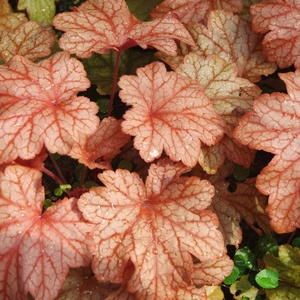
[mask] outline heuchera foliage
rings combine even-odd
[[[299,226],[299,117],[300,70],[279,75],[286,85],[287,93],[264,94],[256,84],[262,76],[272,74],[278,67],[299,66],[298,35],[300,1],[267,1],[251,6],[252,22],[247,21],[247,15],[241,1],[210,1],[166,0],[151,8],[147,5],[134,6],[145,1],[128,1],[130,8],[124,0],[88,0],[66,12],[56,14],[52,20],[54,1],[49,7],[49,13],[36,14],[26,1],[19,2],[19,8],[27,8],[27,14],[13,12],[7,0],[0,0],[0,150],[0,299],[11,299],[114,299],[224,299],[219,285],[232,270],[233,262],[226,254],[226,244],[238,248],[242,238],[242,230],[239,224],[242,218],[259,234],[282,233],[293,231]],[[55,165],[54,153],[73,159],[73,164],[81,164],[82,170],[80,188],[74,187],[49,207],[44,205],[45,192],[42,183],[42,172],[52,176],[59,183],[66,183],[58,167],[59,178],[46,168],[46,157],[50,157]],[[229,191],[228,179],[236,163],[247,168],[254,162],[255,150],[264,150],[274,154],[272,161],[258,176],[236,184],[235,191]],[[106,117],[98,113],[97,97],[84,92],[91,87],[90,77],[96,81],[101,95],[111,80],[110,100]],[[133,53],[152,53],[140,68],[119,78],[119,66]],[[112,74],[106,74],[101,68],[90,73],[91,68],[108,61],[115,58]],[[83,185],[85,173],[97,175],[92,189]],[[117,166],[118,162],[126,158],[130,160],[134,168],[132,172]],[[149,16],[149,21],[141,20],[130,11],[140,11]],[[118,106],[123,109],[121,117],[116,113]],[[269,259],[268,265],[277,264]],[[106,87],[101,89],[101,79]],[[57,37],[58,45],[53,46]]]

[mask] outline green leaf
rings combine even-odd
[[[99,112],[103,114],[106,114],[108,110],[110,99],[99,99],[97,102],[97,104],[99,108]]]
[[[245,180],[249,175],[250,174],[250,170],[248,167],[247,169],[240,165],[237,165],[237,163],[234,167],[233,173],[233,177],[238,181],[240,182]]]
[[[297,247],[300,248],[300,237],[297,237],[293,240],[292,245],[293,247]]]
[[[272,236],[271,236],[264,235],[260,237],[256,245],[255,250],[256,255],[257,253],[257,258],[261,258],[267,253],[273,249],[277,249],[278,247],[278,245],[276,239]]]
[[[52,206],[52,202],[51,199],[47,199],[49,198],[45,199],[43,206],[44,211],[45,210],[49,207]]]
[[[293,247],[287,244],[279,246],[278,251],[278,258],[271,254],[266,254],[263,259],[265,263],[266,268],[276,270],[279,274],[280,281],[278,287],[274,288],[275,289],[266,290],[267,298],[271,300],[284,299],[299,299],[300,291],[300,249],[297,247]]]
[[[92,181],[86,181],[84,184],[84,186],[85,188],[90,189],[90,188],[99,186],[96,182]]]
[[[276,270],[268,269],[264,269],[257,274],[255,278],[256,283],[263,288],[268,289],[272,289],[277,287],[279,283],[278,282],[279,278],[279,274]]]
[[[70,184],[61,184],[59,187],[54,190],[54,195],[58,197],[59,197],[65,192],[66,192],[72,188]]]
[[[128,6],[131,13],[137,18],[142,21],[147,21],[151,20],[150,13],[153,8],[154,8],[164,0],[150,0],[152,1],[146,0],[138,0],[140,1],[134,0],[126,0],[126,2]]]
[[[51,24],[53,16],[55,15],[55,1],[53,0],[19,0],[18,7],[19,10],[27,10],[30,20],[32,20],[36,21],[40,23],[47,23]]]
[[[225,277],[224,282],[224,284],[229,285],[231,285],[233,283],[239,278],[240,274],[240,269],[239,271],[238,267],[234,266],[234,268],[232,270],[231,274],[229,274],[229,275]]]
[[[124,159],[120,161],[118,165],[118,168],[123,169],[127,169],[125,170],[131,171],[133,167],[132,162],[128,160]]]
[[[112,51],[108,54],[102,54],[102,55],[95,53],[89,58],[82,59],[87,75],[89,79],[92,83],[97,85],[97,90],[100,95],[109,95],[111,92],[111,87],[112,83],[116,57],[116,53]],[[138,48],[131,48],[121,53],[119,69],[119,77],[123,75],[133,75],[138,67],[143,67],[148,64],[154,60],[153,52],[148,50],[143,50],[137,47]]]
[[[230,287],[230,291],[234,296],[235,294],[234,299],[238,299],[240,300],[244,299],[255,300],[259,290],[249,282],[248,277],[250,276],[246,275],[240,279],[240,280],[233,283]]]
[[[249,247],[246,246],[242,248],[238,250],[237,250],[234,256],[234,261],[237,266],[246,267],[253,270],[255,269],[255,257],[254,255],[249,248]]]

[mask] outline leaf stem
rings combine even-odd
[[[62,180],[52,172],[49,170],[45,168],[43,168],[42,171],[49,176],[59,184],[61,184],[59,185],[63,184]]]
[[[59,184],[67,184],[67,182],[60,169],[57,163],[52,154],[48,152],[50,158],[52,163],[56,170],[58,174],[60,179],[61,179],[61,183],[56,180]]]
[[[116,51],[116,57],[114,69],[113,76],[112,86],[110,99],[107,115],[108,118],[111,114],[113,105],[114,97],[116,91],[118,75],[119,67],[120,58],[122,51]]]
[[[80,188],[84,188],[84,181],[87,168],[86,166],[83,166],[81,174],[81,177]]]

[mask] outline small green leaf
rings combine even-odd
[[[133,166],[131,161],[124,159],[120,161],[118,165],[119,170],[120,169],[124,169],[130,171],[132,170]]]
[[[126,0],[126,2],[128,6],[131,13],[137,18],[142,21],[147,21],[151,20],[150,13],[153,8],[154,8],[164,0],[150,0],[152,1],[146,0],[138,0],[140,1],[132,0]]]
[[[45,211],[48,207],[52,206],[52,202],[51,199],[47,199],[49,198],[45,199],[43,206],[43,207]]]
[[[60,197],[63,193],[63,192],[60,188],[56,188],[54,191],[54,195],[58,197]]]
[[[107,54],[100,54],[94,53],[90,58],[86,58],[82,59],[82,63],[83,63],[89,79],[92,83],[97,85],[97,92],[101,95],[109,95],[111,92],[113,77],[116,59],[116,52],[112,51]],[[139,48],[130,48],[121,53],[120,62],[118,73],[119,77],[123,75],[128,75],[135,74],[136,69],[139,67],[143,67],[156,59],[155,58],[151,50],[143,50]]]
[[[244,167],[239,165],[235,165],[234,168],[233,172],[233,176],[236,180],[240,182],[245,180],[249,175],[250,173],[250,169],[248,168],[244,168]]]
[[[297,247],[300,248],[300,237],[297,237],[293,240],[292,245],[293,247]]]
[[[92,188],[90,187],[95,187],[99,186],[96,182],[92,181],[87,181],[84,183],[84,187],[88,189]]]
[[[55,160],[57,160],[61,157],[60,156],[58,153],[55,153],[53,154],[52,155]]]
[[[255,278],[256,283],[263,288],[268,289],[272,289],[278,287],[279,283],[278,284],[279,274],[276,270],[266,269],[264,269],[257,274]]]
[[[233,283],[239,278],[240,274],[240,269],[239,271],[238,267],[234,266],[234,268],[232,270],[231,274],[229,274],[229,275],[225,277],[224,282],[224,284],[229,285],[231,285]]]
[[[18,7],[19,10],[27,10],[30,20],[32,20],[41,23],[47,23],[51,24],[53,16],[55,15],[55,1],[53,0],[19,0]]]
[[[249,248],[249,247],[246,246],[242,248],[238,250],[237,250],[234,256],[234,261],[237,266],[243,266],[253,270],[255,269],[255,257],[254,255]]]
[[[271,236],[264,235],[260,237],[256,245],[255,249],[255,253],[256,253],[258,258],[261,258],[272,249],[274,249],[274,247],[278,247],[278,244],[275,238],[272,236]]]
[[[62,184],[61,183],[60,188],[63,192],[66,192],[72,188],[70,184]]]
[[[66,192],[72,188],[70,184],[61,184],[59,187],[54,190],[54,195],[58,197],[59,197],[65,192]]]
[[[110,99],[99,99],[97,102],[97,104],[99,108],[99,112],[102,113],[106,114],[108,110]]]

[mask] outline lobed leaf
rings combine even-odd
[[[194,166],[197,162],[200,153],[201,141],[209,145],[213,145],[221,138],[224,128],[224,124],[221,117],[215,113],[213,106],[205,95],[202,87],[197,83],[187,77],[174,72],[167,72],[165,66],[161,63],[155,62],[137,70],[137,76],[122,76],[118,84],[122,89],[119,94],[122,101],[128,105],[132,105],[131,109],[125,113],[122,128],[125,133],[136,136],[134,140],[134,147],[140,151],[140,155],[145,161],[150,162],[159,157],[164,149],[168,156],[174,161],[181,161],[188,166]]]
[[[97,84],[97,92],[101,95],[110,95],[112,87],[113,77],[117,53],[115,52],[111,52],[108,54],[102,54],[102,55],[95,53],[89,58],[85,59],[82,59],[88,77],[92,84]],[[118,72],[118,76],[134,74],[138,67],[143,67],[150,63],[154,60],[153,53],[152,51],[146,51],[139,48],[131,48],[122,52],[120,56],[119,67]]]
[[[192,275],[193,283],[197,286],[217,286],[223,282],[225,276],[229,275],[233,269],[234,263],[227,255],[222,257],[215,260],[202,262],[194,264],[194,272]]]
[[[0,272],[0,299],[25,299],[28,292],[36,299],[55,299],[66,277],[70,267],[75,268],[84,265],[88,265],[91,259],[92,241],[86,234],[92,230],[92,226],[84,222],[77,207],[75,198],[62,200],[50,207],[42,215],[42,210],[44,199],[44,190],[41,184],[42,175],[39,171],[15,165],[7,167],[1,175],[0,210],[0,232],[1,240],[0,257],[1,261]]]
[[[219,169],[217,173],[213,175],[209,175],[199,168],[193,170],[192,174],[207,180],[215,187],[215,194],[212,202],[209,208],[213,212],[219,217],[219,229],[222,233],[226,244],[230,244],[235,245],[237,249],[242,239],[242,231],[240,225],[241,217],[243,217],[247,224],[260,235],[263,233],[271,234],[270,228],[269,219],[265,212],[267,202],[267,198],[258,191],[255,187],[255,180],[251,178],[248,179],[244,182],[236,184],[236,189],[233,193],[228,190],[229,182],[224,180],[233,172],[233,162],[225,161],[224,165]],[[260,227],[258,228],[253,224],[256,224]]]
[[[6,30],[0,31],[0,58],[2,58],[4,62],[8,62],[14,55],[21,55],[26,58],[33,61],[38,58],[50,55],[52,47],[55,41],[55,37],[54,32],[33,21],[21,23],[18,27],[13,30]]]
[[[252,25],[254,30],[258,32],[267,33],[265,36],[262,44],[264,53],[271,62],[276,62],[280,68],[285,68],[294,64],[296,68],[300,68],[300,56],[298,51],[300,43],[299,35],[300,31],[300,27],[299,23],[300,19],[300,5],[298,1],[276,0],[278,1],[272,1],[256,4],[251,7],[251,13],[253,17]]]
[[[0,32],[4,30],[15,29],[22,23],[26,22],[27,20],[25,14],[21,13],[14,13],[8,1],[9,0],[0,0],[0,5],[1,9],[0,14]]]
[[[254,111],[247,112],[234,132],[234,136],[242,143],[254,149],[262,149],[276,155],[266,168],[265,167],[257,178],[256,187],[264,194],[269,195],[269,202],[266,210],[271,220],[271,225],[274,230],[279,233],[289,232],[294,230],[300,226],[299,219],[299,195],[298,191],[299,175],[298,169],[299,161],[299,126],[300,122],[299,109],[299,101],[298,96],[300,89],[299,80],[300,74],[298,70],[294,73],[291,72],[279,75],[282,80],[286,83],[287,87],[288,95],[280,93],[265,94],[256,99],[254,103]]]
[[[199,162],[205,171],[210,174],[214,174],[227,158],[238,164],[249,167],[254,159],[254,151],[237,142],[232,136],[232,132],[237,125],[242,113],[252,108],[253,101],[260,93],[260,89],[246,79],[237,77],[237,68],[235,64],[228,62],[214,54],[205,56],[194,53],[186,55],[183,62],[176,68],[176,72],[185,75],[198,82],[204,87],[205,93],[211,100],[216,112],[221,115],[226,123],[226,131],[224,136],[216,145],[210,146],[203,146],[200,153]]]
[[[230,287],[230,293],[234,295],[234,299],[242,300],[246,298],[246,299],[251,300],[255,300],[259,294],[259,289],[256,287],[248,280],[249,274],[243,276],[237,281],[233,283]]]
[[[220,0],[222,1],[215,0],[211,1],[211,0],[174,0],[166,0],[161,3],[155,8],[151,12],[151,16],[154,18],[164,17],[163,16],[170,12],[176,14],[183,23],[188,23],[192,22],[197,23],[203,22],[210,10],[229,10],[233,12],[238,12],[242,10],[243,4],[241,0]]]
[[[219,10],[215,10],[209,12],[206,26],[199,23],[193,23],[187,24],[187,28],[197,45],[192,47],[180,46],[183,56],[189,52],[207,56],[211,54],[216,55],[230,63],[235,63],[237,67],[237,76],[247,79],[252,82],[260,81],[261,75],[266,76],[273,73],[277,67],[274,63],[270,63],[266,58],[262,52],[261,47],[262,36],[253,31],[250,24],[245,20],[229,11]],[[174,68],[180,59],[180,57],[173,58],[165,55],[158,54],[157,56],[169,64]],[[181,60],[184,58],[181,55]]]
[[[109,117],[102,120],[96,131],[93,135],[89,136],[84,136],[80,143],[75,143],[69,155],[71,157],[79,160],[79,162],[85,165],[90,169],[98,168],[103,169],[111,169],[110,164],[112,160],[120,151],[119,149],[125,145],[130,139],[130,136],[122,132],[121,127],[122,120],[117,120],[113,117]]]
[[[300,252],[298,247],[292,247],[289,245],[280,245],[278,251],[279,257],[275,257],[271,254],[267,254],[263,258],[267,268],[278,272],[280,278],[278,287],[266,291],[267,298],[271,300],[282,299],[297,299],[299,294],[300,282]]]
[[[98,108],[96,104],[91,102],[86,97],[76,97],[77,92],[86,90],[90,85],[82,64],[74,58],[70,58],[68,53],[58,53],[36,64],[20,56],[14,56],[7,65],[0,66],[0,126],[3,130],[0,133],[2,141],[0,147],[0,163],[9,162],[19,157],[23,159],[30,159],[40,152],[44,144],[51,153],[68,154],[74,142],[79,142],[81,134],[93,134],[97,127],[99,120],[96,115]]]
[[[19,0],[18,3],[18,9],[20,10],[24,10],[26,9],[30,19],[36,21],[40,23],[51,23],[52,18],[55,14],[55,1],[53,0]]]
[[[97,227],[93,233],[96,246],[92,267],[99,281],[122,282],[124,269],[130,259],[135,269],[127,285],[128,291],[135,294],[137,299],[174,299],[178,289],[188,287],[193,270],[192,254],[203,262],[223,256],[224,252],[222,237],[216,229],[218,222],[216,216],[205,209],[209,204],[214,191],[208,181],[202,181],[197,177],[178,177],[190,169],[179,163],[174,163],[167,159],[163,159],[156,164],[152,164],[145,185],[136,173],[129,173],[128,171],[119,169],[115,172],[106,170],[98,176],[105,186],[94,188],[80,197],[78,204],[85,218]]]
[[[125,0],[110,0],[106,1],[88,0],[72,12],[68,12],[59,14],[54,17],[52,23],[57,29],[66,31],[60,39],[59,44],[61,48],[75,54],[80,57],[85,58],[90,57],[93,52],[102,54],[107,53],[111,50],[122,51],[130,47],[138,45],[144,49],[150,46],[175,57],[177,46],[173,39],[178,39],[193,46],[194,42],[186,29],[176,18],[171,15],[148,22],[142,22],[135,18],[130,12]]]
[[[98,282],[92,272],[90,267],[81,267],[76,269],[70,269],[67,277],[62,288],[59,292],[58,296],[55,300],[78,300],[107,299],[108,296],[116,291],[120,286],[119,284],[109,283],[111,282],[103,283]]]

